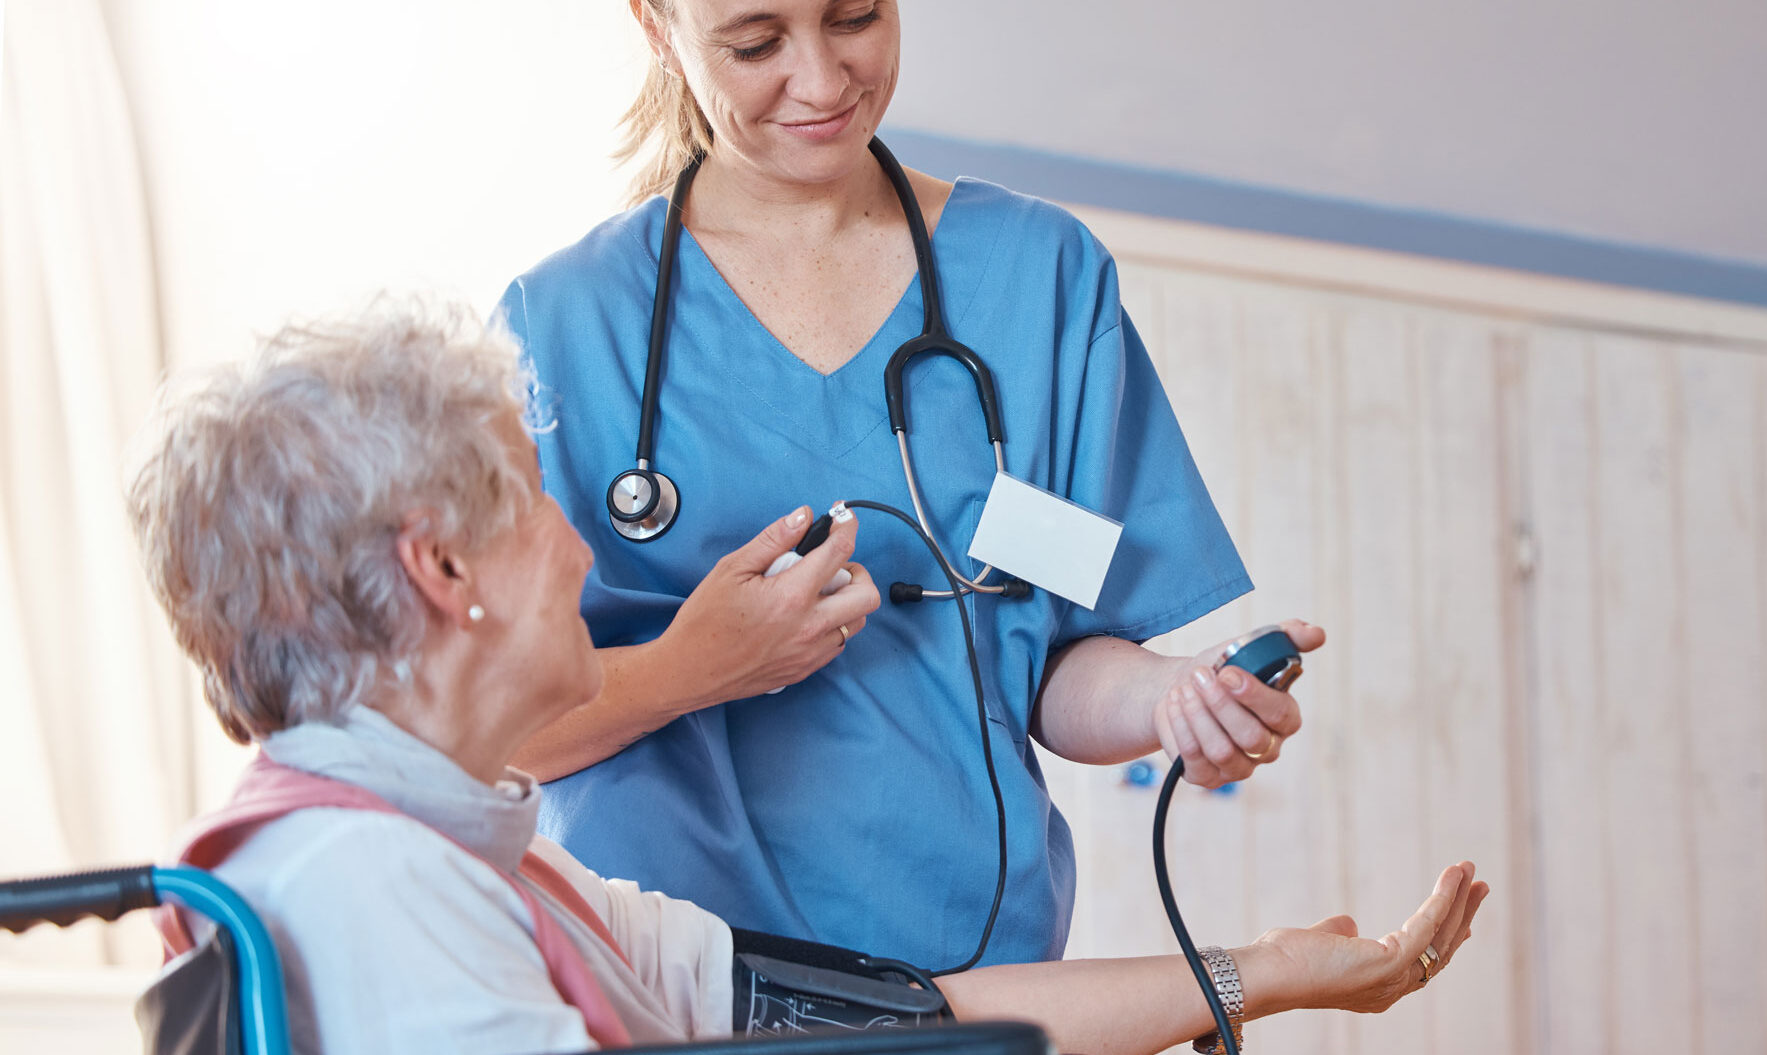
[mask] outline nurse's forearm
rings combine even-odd
[[[1033,713],[1031,731],[1038,742],[1064,758],[1088,764],[1115,764],[1140,757],[1160,748],[1154,717],[1155,709],[1188,660],[1160,655],[1129,641],[1101,636],[1081,639],[1068,645],[1049,660]]]
[[[959,1020],[1012,1019],[1037,1023],[1050,1037],[1055,1051],[1110,1055],[1148,1055],[1215,1030],[1214,1022],[1194,976],[1182,956],[1174,955],[1127,959],[1077,960],[987,967],[942,977],[937,982]],[[1246,1020],[1288,1009],[1296,1001],[1281,994],[1294,986],[1293,969],[1265,944],[1231,950],[1243,981]]]
[[[661,639],[640,645],[597,649],[604,675],[602,691],[590,702],[575,708],[540,731],[519,750],[512,764],[545,782],[568,775],[619,753],[632,743],[683,714],[725,701],[707,695],[708,680],[694,675],[690,665],[672,661]]]

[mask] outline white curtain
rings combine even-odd
[[[125,96],[97,0],[10,0],[4,4],[0,80],[0,803],[0,876],[149,860],[164,848],[176,824],[190,812],[191,707],[187,675],[145,587],[125,523],[121,498],[124,445],[141,420],[162,368],[152,249],[144,189]],[[46,963],[142,962],[154,952],[134,928],[88,928],[69,936],[39,929],[22,941],[0,942],[0,960]]]

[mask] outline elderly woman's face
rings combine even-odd
[[[900,28],[895,0],[677,0],[667,39],[683,76],[713,129],[715,152],[742,162],[773,179],[810,185],[840,177],[861,161],[893,95],[898,69]]]
[[[561,712],[592,699],[601,689],[603,669],[579,610],[580,596],[594,557],[551,495],[543,493],[535,444],[513,415],[499,423],[498,429],[531,488],[535,499],[515,523],[475,556],[480,601],[488,616],[484,627],[497,649],[492,659],[504,684],[521,687],[520,696],[540,708]]]

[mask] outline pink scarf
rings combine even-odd
[[[366,789],[274,763],[261,752],[247,768],[228,806],[198,819],[186,832],[176,859],[179,863],[212,870],[264,825],[299,809],[318,807],[357,809],[383,813],[402,813],[389,803]],[[588,967],[557,920],[517,878],[491,866],[505,877],[534,920],[533,936],[559,995],[581,1013],[589,1036],[602,1048],[630,1046],[629,1035]],[[520,863],[520,873],[563,905],[628,964],[625,955],[600,917],[564,876],[529,849]],[[156,921],[166,946],[168,959],[191,948],[193,940],[177,911],[160,912]],[[469,855],[473,851],[450,839]]]

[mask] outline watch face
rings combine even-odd
[[[1224,648],[1222,656],[1217,666],[1224,665],[1226,661],[1230,660],[1247,645],[1271,633],[1282,633],[1281,628],[1275,625],[1266,625],[1241,635],[1233,640]]]
[[[1228,665],[1237,666],[1279,691],[1285,691],[1302,672],[1300,654],[1293,642],[1280,627],[1266,626],[1237,638],[1226,647],[1215,668],[1218,672]]]

